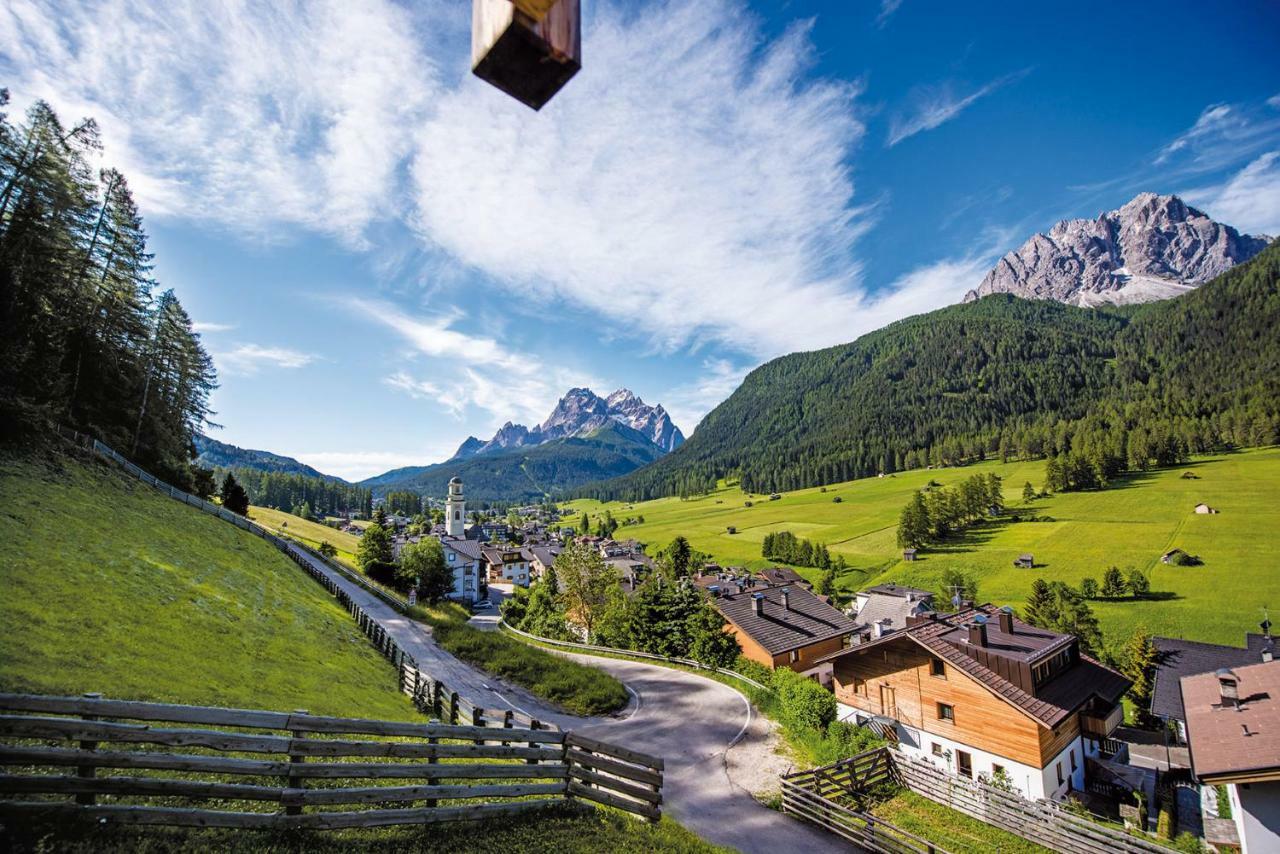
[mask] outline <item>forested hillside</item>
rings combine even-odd
[[[323,473],[293,458],[261,450],[247,449],[221,442],[203,435],[198,435],[193,439],[198,464],[211,468],[252,469],[259,471],[302,475],[307,477],[342,482],[341,478]]]
[[[1074,455],[1090,479],[1106,479],[1119,471],[1162,462],[1167,448],[1178,456],[1226,447],[1272,443],[1280,432],[1280,294],[1280,243],[1182,298],[1125,309],[1084,309],[999,295],[904,320],[843,346],[781,357],[753,371],[734,394],[707,416],[687,443],[653,465],[622,478],[576,490],[587,497],[634,500],[707,491],[718,478],[738,476],[749,493],[792,489],[930,465],[966,463],[989,454],[1027,458]]]
[[[260,470],[254,468],[233,467],[215,469],[214,480],[220,484],[228,471],[244,489],[252,505],[272,508],[288,512],[305,509],[309,514],[322,517],[351,513],[367,518],[372,514],[372,494],[368,488],[352,485],[339,480],[322,477],[311,477],[293,473]]]
[[[192,437],[204,427],[209,416],[208,397],[215,385],[214,367],[178,298],[153,281],[145,231],[124,175],[110,168],[97,171],[90,165],[101,147],[97,126],[91,118],[66,126],[46,103],[37,102],[21,124],[12,124],[4,111],[9,93],[0,89],[0,432],[8,438],[48,435],[56,425],[67,425],[98,437],[176,485],[208,493],[214,484],[189,466]]]
[[[636,431],[614,422],[587,436],[565,438],[530,447],[523,447],[422,467],[401,468],[364,481],[359,485],[372,488],[374,496],[381,497],[392,491],[409,491],[428,496],[444,497],[449,479],[454,476],[462,477],[468,500],[493,501],[532,501],[587,483],[624,474],[662,457],[663,451],[648,440],[637,439]]]

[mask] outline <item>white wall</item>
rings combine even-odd
[[[1280,782],[1266,782],[1262,783],[1234,784],[1227,786],[1232,810],[1232,814],[1242,845],[1242,854],[1269,854],[1280,851]]]
[[[1064,797],[1070,789],[1082,790],[1085,782],[1085,756],[1097,754],[1096,748],[1090,745],[1087,752],[1082,739],[1078,738],[1070,743],[1042,769],[1012,760],[946,737],[923,731],[898,723],[899,748],[908,755],[928,762],[941,770],[956,774],[958,766],[957,750],[970,753],[974,780],[984,774],[989,778],[994,775],[993,765],[1001,765],[1018,793],[1030,799],[1058,799]],[[838,719],[857,722],[868,717],[866,713],[845,704],[838,704]],[[933,751],[933,744],[939,744],[944,754],[950,752],[950,758],[936,756]],[[1057,765],[1060,761],[1064,782],[1059,786],[1057,779]],[[1074,751],[1076,767],[1072,772],[1070,755]]]

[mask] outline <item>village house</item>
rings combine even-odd
[[[486,567],[487,577],[490,582],[507,582],[524,587],[530,586],[530,556],[519,546],[503,546],[485,545],[480,548]]]
[[[470,604],[481,598],[480,592],[484,578],[485,567],[480,544],[463,538],[451,538],[446,536],[440,539],[447,564],[452,571],[454,579],[453,588],[450,598]]]
[[[824,682],[818,660],[848,645],[857,626],[848,616],[820,599],[804,587],[753,587],[726,581],[718,584],[701,585],[712,598],[712,603],[726,620],[726,631],[736,637],[745,657],[772,669],[787,667],[802,673],[813,671],[814,678]]]
[[[1104,742],[1124,718],[1120,700],[1131,683],[1125,677],[1081,653],[1076,637],[1034,627],[1015,618],[1011,609],[984,605],[945,615],[932,612],[910,618],[908,627],[827,656],[842,717],[874,728],[910,756],[965,777],[1005,777],[1015,790],[1029,798],[1060,798],[1085,786],[1086,759],[1099,756]]]
[[[549,542],[544,544],[539,544],[526,547],[529,559],[529,570],[532,578],[539,579],[543,578],[554,563],[561,551],[561,545]]]
[[[1270,634],[1270,622],[1263,620],[1261,634],[1251,633],[1245,635],[1245,648],[1154,636],[1151,641],[1156,650],[1152,689],[1151,714],[1169,723],[1178,743],[1186,743],[1187,737],[1185,712],[1182,701],[1181,682],[1185,677],[1214,672],[1223,668],[1229,669],[1270,660],[1273,656],[1274,644]]]
[[[812,584],[792,569],[784,567],[772,567],[758,572],[757,576],[766,584],[770,586],[795,585],[802,586],[812,591]]]
[[[905,628],[910,618],[932,611],[934,595],[931,591],[888,583],[861,590],[855,594],[853,617],[859,628],[855,638],[856,642],[866,642]]]
[[[1180,682],[1193,775],[1204,785],[1225,785],[1242,854],[1280,851],[1280,661],[1271,660],[1182,678]]]

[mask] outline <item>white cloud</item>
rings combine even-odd
[[[228,324],[212,322],[192,322],[193,331],[200,334],[206,334],[230,331],[237,327],[233,324]]]
[[[882,0],[880,10],[876,20],[879,27],[884,27],[893,14],[899,9],[904,0]]]
[[[1160,149],[1154,159],[1154,166],[1173,164],[1188,172],[1205,172],[1233,165],[1263,149],[1273,146],[1280,135],[1280,120],[1263,110],[1257,105],[1219,103],[1204,108],[1194,124]]]
[[[922,132],[934,129],[957,116],[976,101],[1027,75],[1031,69],[1024,69],[995,80],[967,94],[961,94],[951,81],[933,85],[918,87],[912,91],[908,97],[910,109],[891,117],[889,130],[886,140],[886,147],[892,147],[906,139]]]
[[[1280,236],[1280,151],[1271,151],[1260,156],[1220,185],[1187,191],[1184,195],[1187,201],[1203,209],[1216,220],[1232,225],[1242,232],[1259,235]]]
[[[384,383],[417,399],[430,399],[461,420],[472,407],[488,413],[493,429],[510,420],[530,425],[541,421],[568,387],[600,385],[594,378],[578,371],[547,365],[535,354],[509,349],[487,336],[469,334],[453,327],[463,318],[458,312],[430,320],[407,315],[389,304],[361,300],[347,300],[342,303],[399,334],[415,354],[427,357],[431,363],[421,370],[430,372],[425,376],[402,369],[384,379]]]
[[[765,45],[754,21],[736,2],[655,4],[633,17],[604,6],[584,38],[591,47],[587,65],[547,107],[535,114],[477,80],[469,80],[441,98],[436,114],[419,129],[413,173],[418,203],[417,227],[424,240],[526,299],[562,300],[605,316],[664,351],[714,339],[751,354],[768,355],[794,348],[798,335],[815,342],[839,341],[859,309],[856,264],[849,251],[865,220],[853,205],[853,185],[848,160],[863,131],[853,103],[859,88],[851,83],[802,79],[813,57],[806,24]]]
[[[1280,109],[1280,93],[1267,99],[1266,104],[1271,107],[1278,109]]]
[[[395,212],[395,174],[409,146],[408,131],[436,85],[437,70],[411,29],[409,12],[385,0],[354,4],[333,0],[311,4],[133,2],[106,0],[83,4],[8,3],[0,5],[0,70],[6,71],[16,99],[45,98],[66,114],[95,116],[102,127],[108,158],[125,170],[147,216],[159,213],[218,221],[255,234],[266,224],[300,224],[359,244],[366,224]]]
[[[315,355],[281,347],[266,347],[255,344],[242,344],[229,351],[214,353],[213,358],[221,373],[246,376],[257,374],[262,368],[297,369],[313,363],[317,359]]]

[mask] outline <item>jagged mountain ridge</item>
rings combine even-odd
[[[531,447],[567,437],[585,437],[597,432],[612,421],[625,426],[656,446],[664,453],[672,451],[684,442],[684,436],[661,405],[650,406],[628,389],[619,389],[603,399],[588,388],[572,388],[562,397],[545,421],[531,429],[508,420],[487,443],[473,436],[467,438],[458,449],[451,461],[523,447]]]
[[[1164,299],[1185,293],[1258,254],[1268,245],[1270,237],[1242,235],[1235,228],[1216,222],[1175,195],[1141,194],[1120,208],[1100,214],[1096,219],[1061,220],[1048,232],[1034,235],[1018,249],[1005,255],[976,288],[965,295],[966,303],[993,293],[1008,293],[1028,299],[1046,299],[1086,307],[1105,303],[1126,304]]]

